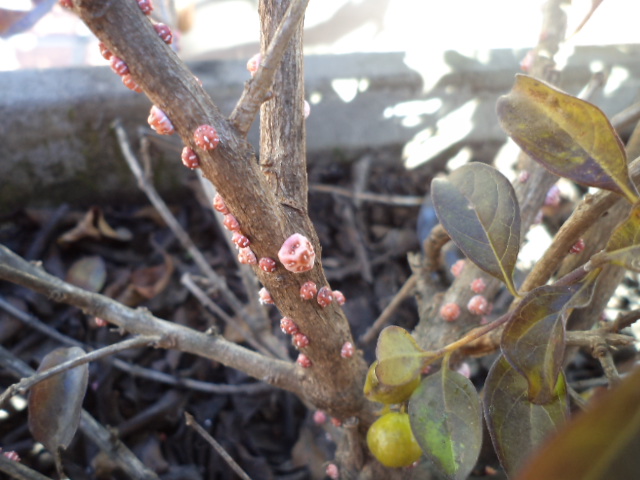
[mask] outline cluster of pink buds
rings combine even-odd
[[[469,312],[475,315],[485,315],[491,312],[491,306],[487,299],[482,295],[476,295],[470,299],[467,305]]]
[[[215,210],[225,215],[229,214],[230,212],[224,201],[222,197],[219,193],[216,193],[213,200],[213,206]]]
[[[131,90],[139,93],[142,92],[142,88],[137,83],[129,72],[129,69],[127,65],[123,60],[116,56],[108,49],[104,43],[100,42],[99,45],[101,55],[108,61],[113,71],[120,76],[124,85]]]
[[[17,452],[12,450],[13,451],[10,451],[2,452],[2,455],[6,457],[8,459],[12,461],[19,462],[22,460]]]
[[[213,126],[205,124],[197,127],[193,134],[194,141],[198,147],[206,151],[215,149],[218,144],[220,139],[216,130]]]
[[[276,261],[273,259],[269,257],[262,257],[259,261],[259,267],[264,271],[267,273],[272,273],[276,271],[277,267]]]
[[[268,291],[264,286],[259,292],[259,299],[260,303],[264,305],[265,304],[273,305],[274,303],[273,299]]]
[[[182,162],[187,168],[194,169],[199,168],[200,164],[200,161],[198,156],[194,150],[187,146],[186,145],[183,149],[181,156]]]
[[[294,335],[300,332],[298,327],[292,319],[288,317],[283,317],[280,322],[280,327],[283,332],[284,333],[290,335]]]
[[[298,349],[304,348],[308,346],[310,342],[307,336],[301,333],[297,333],[293,335],[293,345]]]
[[[139,7],[145,15],[149,15],[153,9],[153,6],[151,0],[137,0]]]
[[[311,270],[314,266],[315,256],[314,248],[309,240],[304,236],[297,232],[286,239],[283,244],[278,253],[278,258],[287,270],[295,273],[299,273]]]
[[[300,291],[300,297],[304,300],[310,300],[314,298],[317,292],[317,287],[315,283],[311,281],[307,281],[301,286]]]
[[[161,109],[154,105],[151,108],[149,116],[147,120],[151,128],[161,135],[170,135],[176,132],[173,125],[165,113]]]
[[[301,353],[300,353],[296,361],[302,368],[309,368],[313,365],[311,361],[305,354]]]
[[[247,69],[250,73],[252,77],[255,76],[256,73],[261,65],[262,57],[260,53],[258,53],[251,57],[248,61],[246,67]]]
[[[254,252],[248,247],[240,248],[238,254],[238,259],[239,263],[253,265],[257,264],[257,258]]]
[[[320,306],[324,308],[328,306],[333,300],[333,295],[331,290],[328,286],[324,286],[320,288],[317,294],[317,301]]]
[[[460,313],[460,308],[457,304],[453,303],[449,303],[442,306],[440,310],[440,315],[445,321],[450,322],[455,321],[459,317]]]
[[[157,23],[153,25],[153,26],[156,31],[162,40],[167,44],[171,44],[173,40],[173,35],[170,28],[165,24],[161,23]]]
[[[345,342],[342,347],[341,350],[341,357],[344,358],[351,358],[353,355],[355,351],[354,345],[350,342]]]

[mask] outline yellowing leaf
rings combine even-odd
[[[503,356],[499,356],[493,365],[485,381],[484,398],[484,409],[485,417],[494,448],[502,465],[510,476],[523,465],[524,460],[565,421],[568,415],[568,408],[564,375],[559,376],[555,400],[545,405],[537,405],[528,401],[527,394],[528,387],[526,381],[509,363]],[[564,477],[538,477],[542,479],[560,479]]]
[[[624,195],[632,204],[638,200],[638,193],[628,174],[626,154],[622,143],[604,113],[592,104],[555,89],[541,81],[524,75],[517,75],[515,83],[510,93],[498,99],[497,112],[502,128],[528,155],[552,172],[581,184],[605,189]]]
[[[388,326],[380,333],[376,349],[376,357],[379,364],[375,368],[375,373],[379,382],[388,386],[398,386],[407,384],[419,376],[421,372],[425,355],[409,332],[397,326]]]
[[[516,290],[512,279],[520,245],[520,211],[513,187],[504,175],[488,165],[480,163],[472,163],[455,170],[447,179],[434,179],[431,186],[433,204],[440,222],[451,238],[470,260],[483,270],[504,282],[515,296]]]
[[[635,271],[640,271],[640,207],[635,207],[631,212],[628,218],[618,226],[610,238],[604,256],[609,262]]]
[[[413,433],[424,453],[448,479],[462,480],[467,479],[477,460],[482,443],[482,410],[479,395],[469,379],[443,366],[440,371],[426,377],[411,397],[408,409]]]

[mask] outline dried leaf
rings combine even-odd
[[[524,75],[517,75],[515,83],[510,93],[498,99],[497,112],[502,128],[528,155],[552,172],[581,184],[605,189],[624,195],[632,204],[638,200],[638,193],[628,174],[626,154],[622,143],[604,113],[592,104],[555,89],[541,81]]]
[[[390,386],[397,386],[406,384],[420,375],[424,359],[424,354],[410,333],[400,327],[394,326],[388,326],[380,333],[376,349],[376,357],[378,361],[378,365],[375,369],[375,373],[380,383]]]
[[[128,306],[135,306],[160,294],[168,285],[174,270],[174,264],[172,258],[167,254],[163,253],[164,263],[157,266],[140,268],[131,273],[130,282],[122,293],[118,296],[117,300]]]
[[[524,460],[552,433],[568,418],[568,405],[564,375],[559,375],[555,401],[545,405],[536,405],[527,400],[527,382],[509,363],[503,356],[499,356],[493,365],[485,381],[484,400],[484,411],[488,429],[496,452],[502,465],[510,476],[522,465]]]
[[[455,243],[478,267],[504,282],[512,293],[517,293],[512,279],[520,244],[520,212],[514,189],[506,177],[490,166],[480,163],[471,163],[456,170],[446,179],[434,179],[431,188],[433,204],[440,222]]]
[[[435,465],[441,473],[450,479],[461,480],[467,479],[477,460],[482,443],[482,410],[479,395],[470,380],[462,375],[443,366],[440,371],[424,378],[419,386],[411,397],[408,409],[413,433],[424,453]]]
[[[29,428],[34,438],[41,443],[51,452],[56,454],[59,448],[67,448],[73,437],[78,427],[88,380],[88,365],[84,364],[54,376],[35,385],[31,388],[28,401],[29,421]],[[37,371],[40,372],[70,360],[83,356],[85,352],[79,347],[58,348],[44,357]]]
[[[98,256],[89,256],[80,259],[73,263],[68,272],[66,277],[66,281],[81,288],[94,292],[99,292],[104,286],[106,279],[106,266],[103,259]]]
[[[573,419],[536,453],[526,465],[517,480],[559,479],[566,480],[600,480],[637,478],[640,471],[640,400],[640,368],[636,368],[620,385],[599,398],[584,412]]]
[[[58,243],[64,245],[78,241],[84,238],[95,238],[93,239],[107,238],[122,241],[129,241],[133,236],[130,231],[125,228],[119,228],[114,230],[107,222],[101,209],[97,207],[92,207],[78,223],[74,228],[66,232],[58,238]]]

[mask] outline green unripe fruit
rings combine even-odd
[[[419,459],[422,455],[422,451],[413,434],[410,426],[409,415],[405,413],[391,412],[382,416],[372,424],[367,433],[367,445],[372,453],[380,463],[388,467],[404,467],[409,466]]]

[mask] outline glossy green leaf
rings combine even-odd
[[[499,356],[493,365],[485,381],[484,398],[484,409],[485,417],[494,448],[502,465],[510,476],[521,467],[525,459],[551,434],[566,421],[568,414],[568,405],[564,375],[560,374],[556,391],[557,397],[549,404],[539,405],[529,402],[527,393],[528,387],[527,382],[509,363],[503,356]]]
[[[640,471],[640,384],[640,368],[636,368],[621,384],[597,399],[587,410],[573,419],[536,453],[522,470],[517,480],[561,479],[566,480],[592,480],[637,479]]]
[[[510,93],[498,99],[497,112],[502,128],[528,155],[554,173],[584,185],[597,187],[623,194],[632,204],[638,200],[638,193],[628,174],[627,159],[623,144],[603,112],[593,105],[556,89],[539,80],[523,75],[517,75],[515,83]]]
[[[502,351],[510,363],[526,378],[529,385],[529,400],[535,403],[545,404],[553,400],[555,387],[562,365],[564,353],[564,316],[567,304],[578,290],[577,286],[566,287],[556,286],[543,286],[533,290],[520,302],[504,330],[501,342]]]
[[[470,260],[483,270],[504,282],[512,293],[516,292],[512,279],[520,244],[520,215],[519,206],[512,185],[499,171],[485,164],[474,162],[455,170],[449,177],[434,179],[431,186],[431,193],[434,207],[439,220],[451,238]]]
[[[410,399],[408,410],[413,433],[424,453],[447,479],[466,480],[476,463],[482,443],[482,410],[479,396],[471,381],[462,375],[443,366],[440,371],[424,378]]]
[[[77,430],[82,410],[82,404],[86,391],[88,379],[88,364],[83,364],[47,379],[33,386],[30,391],[28,400],[29,428],[34,438],[45,446],[50,452],[57,454],[59,448],[67,448]],[[83,356],[85,352],[78,347],[56,349],[44,357],[37,371],[40,372],[56,366],[67,361]]]
[[[397,326],[388,326],[380,333],[376,349],[376,356],[378,364],[375,369],[375,373],[380,383],[389,386],[397,386],[409,383],[420,375],[425,355],[409,332]]]

